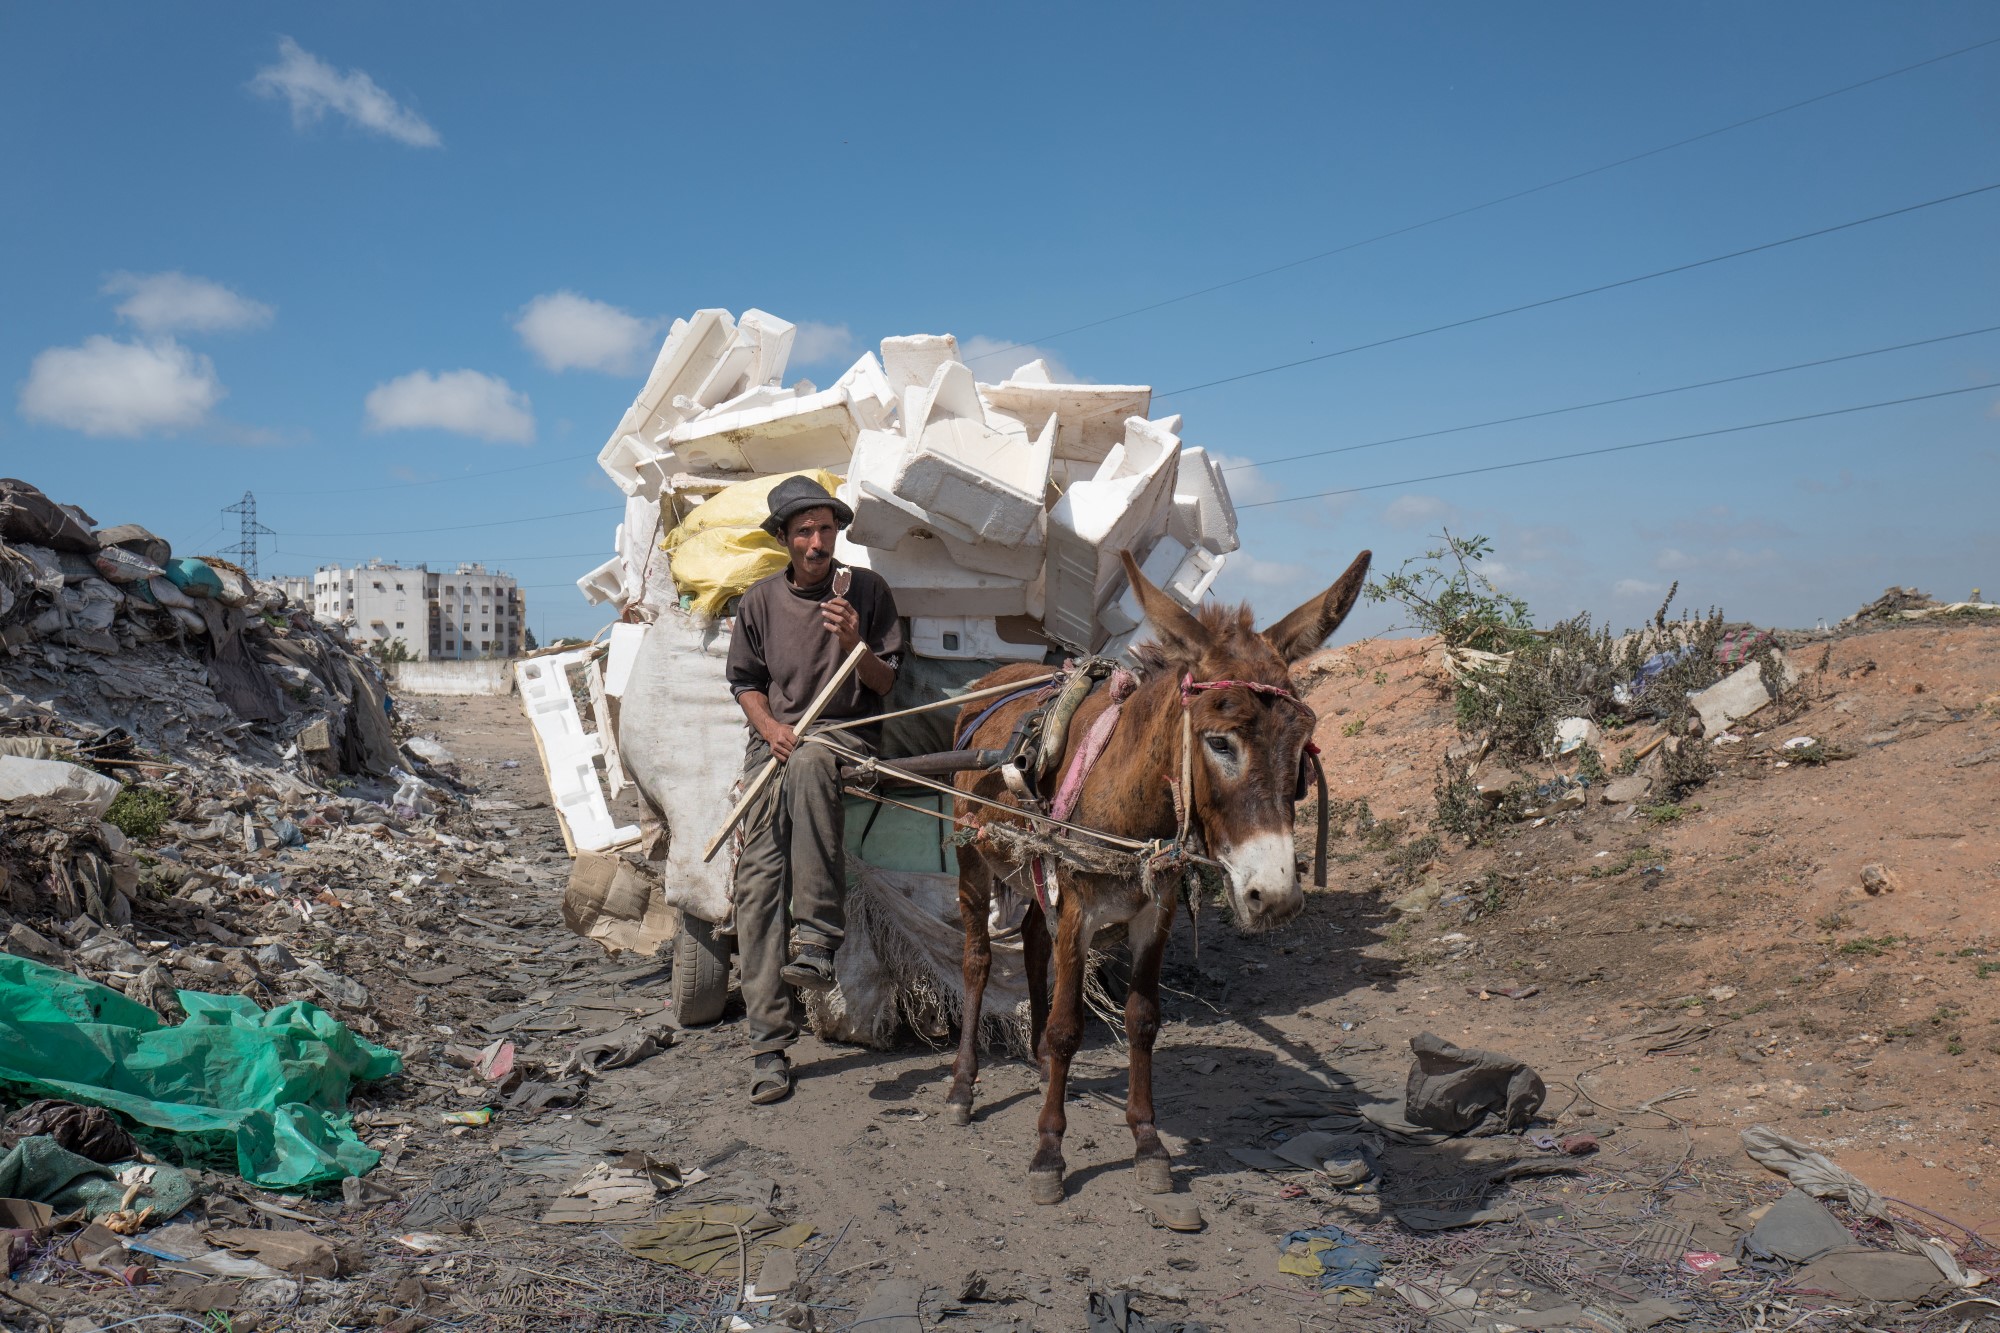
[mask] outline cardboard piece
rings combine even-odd
[[[627,950],[651,957],[677,934],[679,919],[658,891],[658,872],[637,867],[620,855],[584,851],[577,856],[561,906],[563,921],[575,934],[597,942],[612,954]]]

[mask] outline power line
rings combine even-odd
[[[1873,410],[1975,392],[2000,392],[2000,385],[1982,384],[1840,408],[1617,445],[1456,470],[1431,475],[1311,493],[1236,506],[1247,509],[1411,485],[1622,452]]]
[[[496,469],[426,479],[394,482],[377,485],[334,489],[316,488],[294,491],[266,491],[265,495],[288,496],[306,495],[325,496],[366,493],[456,482],[511,473],[596,458],[597,450],[587,454],[570,455]]]
[[[413,535],[503,526],[590,514],[623,513],[622,506],[618,508],[595,507],[583,510],[518,517],[510,519],[468,524],[424,527],[416,529],[345,532],[290,532],[287,536],[352,538],[359,537]]]
[[[2000,37],[1987,39],[1657,147],[1384,232],[1129,310],[981,353],[967,361],[985,359],[1136,316],[1321,260],[1504,204],[1725,134],[1901,75],[2000,43]]]
[[[1826,227],[1630,277],[1340,349],[1154,394],[1154,401],[1258,377],[1549,306],[1678,274],[1844,231],[1987,193],[2000,188],[1997,182]]]
[[[1733,383],[1855,360],[2000,331],[2000,324],[1971,330],[1693,383],[1522,414],[1349,445],[1315,450],[1268,460],[1259,460],[1229,465],[1223,471],[1238,471],[1328,456],[1542,418]]]

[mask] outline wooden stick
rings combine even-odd
[[[780,761],[774,754],[756,777],[729,815],[723,826],[708,843],[703,856],[704,863],[710,862],[735,829],[780,766]],[[805,730],[817,721],[818,716],[831,701],[834,694],[854,672],[863,656],[869,652],[866,641],[857,643],[836,672],[821,689],[793,728],[803,743]]]
[[[1010,692],[1032,688],[1055,680],[1057,672],[986,688],[959,695],[886,713],[829,724],[820,728],[822,734],[872,726],[885,721],[949,707],[956,707]]]

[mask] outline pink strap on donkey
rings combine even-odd
[[[1068,820],[1080,798],[1085,780],[1104,750],[1116,726],[1123,702],[1136,688],[1136,677],[1128,670],[1120,668],[1113,672],[1108,681],[1110,704],[1098,717],[1085,737],[1075,759],[1064,774],[1050,811],[1056,819]]]

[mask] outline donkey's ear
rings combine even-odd
[[[1319,648],[1350,613],[1363,589],[1373,553],[1365,549],[1359,554],[1341,577],[1322,594],[1309,600],[1263,632],[1263,637],[1287,664],[1293,663]]]
[[[1130,584],[1136,591],[1147,620],[1159,644],[1172,657],[1198,659],[1209,644],[1209,635],[1199,620],[1145,577],[1130,551],[1121,551],[1121,558]]]

